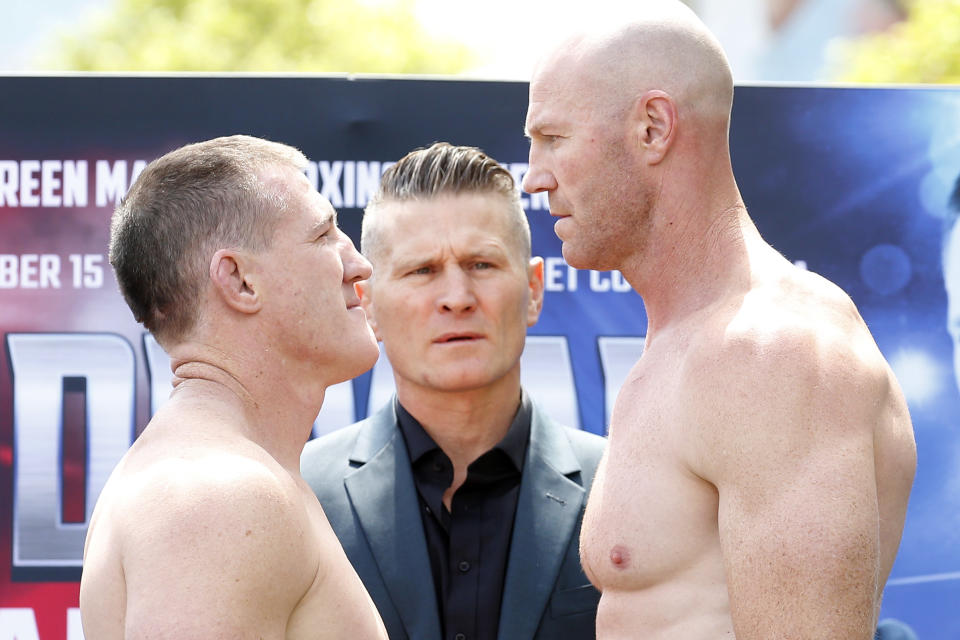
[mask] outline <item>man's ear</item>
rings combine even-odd
[[[535,257],[530,260],[528,268],[528,285],[530,289],[530,296],[528,304],[527,317],[527,327],[533,326],[538,320],[542,310],[544,295],[544,262],[542,257]]]
[[[668,93],[658,90],[651,90],[644,93],[637,101],[635,105],[635,114],[637,118],[638,134],[638,141],[640,149],[649,164],[654,165],[662,161],[666,156],[675,138],[678,122],[678,110],[674,100]]]
[[[259,311],[262,305],[262,301],[255,273],[251,270],[252,264],[249,257],[241,252],[231,249],[220,249],[213,256],[210,263],[210,279],[214,289],[221,300],[229,307],[241,313],[253,314]]]
[[[354,283],[355,290],[360,298],[362,307],[366,316],[367,321],[377,340],[382,341],[381,337],[379,333],[374,311],[374,307],[372,299],[372,289],[370,280],[364,280]]]

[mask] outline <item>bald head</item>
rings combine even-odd
[[[694,13],[682,3],[674,0],[658,0],[638,3],[634,17],[627,21],[612,22],[604,15],[586,18],[578,23],[578,31],[564,37],[541,59],[534,72],[531,89],[531,101],[536,100],[539,92],[553,92],[557,85],[578,84],[578,94],[590,97],[594,111],[606,116],[615,116],[631,108],[639,97],[650,91],[662,91],[675,101],[681,120],[691,120],[723,129],[724,136],[728,128],[733,94],[732,74],[725,55],[718,41]]]
[[[633,264],[637,273],[660,228],[683,215],[697,217],[702,223],[710,216],[735,209],[742,203],[733,174],[728,141],[733,91],[731,70],[717,40],[684,4],[671,0],[639,3],[633,19],[613,23],[603,16],[578,22],[579,32],[562,38],[539,63],[531,80],[526,129],[530,142],[530,162],[522,187],[529,193],[547,192],[557,234],[563,241],[563,254],[568,263],[576,268],[623,269]]]

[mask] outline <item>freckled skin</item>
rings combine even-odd
[[[651,342],[619,393],[611,420],[608,452],[597,473],[582,527],[581,554],[588,576],[603,593],[598,616],[598,639],[623,637],[626,630],[643,626],[646,638],[711,638],[820,637],[815,629],[835,627],[845,632],[835,637],[869,638],[883,588],[896,554],[915,463],[915,447],[906,406],[895,380],[849,302],[821,279],[772,262],[762,271],[796,278],[795,285],[808,287],[807,294],[792,302],[782,294],[783,281],[757,287],[725,313],[706,310]]]
[[[201,319],[182,336],[161,339],[174,371],[174,390],[112,473],[98,499],[87,534],[79,599],[84,636],[99,640],[158,638],[291,640],[304,639],[387,640],[377,610],[344,553],[313,492],[300,475],[299,459],[328,386],[362,373],[374,363],[379,352],[353,286],[370,276],[370,267],[338,227],[332,206],[314,190],[296,165],[273,160],[254,176],[285,203],[269,244],[264,250],[230,247],[210,250],[208,279],[201,282]],[[197,144],[221,150],[202,165],[220,164],[235,156],[223,140]],[[147,176],[174,161],[169,156],[144,170]],[[165,184],[172,178],[168,171],[157,179]]]
[[[526,129],[532,143],[524,190],[547,193],[566,261],[577,268],[618,269],[643,298],[647,320],[645,350],[620,389],[610,418],[608,448],[596,474],[582,524],[580,546],[584,570],[602,594],[597,617],[597,640],[663,640],[872,638],[883,588],[897,553],[916,465],[916,448],[908,409],[898,383],[849,297],[829,281],[795,267],[763,240],[749,216],[733,175],[727,136],[734,89],[729,67],[718,43],[688,8],[673,0],[645,3],[642,17],[571,36],[541,61],[531,79]]]

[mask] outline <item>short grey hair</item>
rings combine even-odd
[[[489,193],[503,195],[511,227],[511,241],[516,243],[524,260],[529,260],[531,253],[531,238],[529,224],[520,200],[520,194],[513,177],[507,169],[474,146],[455,146],[445,142],[437,142],[429,147],[412,151],[384,172],[379,188],[367,205],[363,219],[361,237],[361,252],[373,263],[378,257],[386,240],[382,235],[377,221],[386,203],[430,199],[441,195],[480,194]]]
[[[110,232],[110,259],[121,291],[136,319],[152,332],[159,342],[182,339],[199,318],[201,296],[208,278],[209,260],[214,251],[224,247],[240,247],[257,252],[268,247],[285,206],[286,190],[266,185],[264,179],[271,169],[287,167],[301,171],[308,165],[305,156],[293,147],[248,136],[239,135],[214,139],[181,147],[151,162],[138,177],[113,214]]]

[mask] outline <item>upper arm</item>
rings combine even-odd
[[[739,353],[722,375],[728,376],[723,394],[701,405],[715,412],[709,418],[708,453],[703,457],[702,474],[718,491],[718,524],[735,632],[739,640],[779,637],[799,638],[872,638],[879,568],[879,518],[871,407],[879,400],[872,395],[880,392],[876,378],[849,353],[828,353],[787,342],[762,352]]]
[[[142,495],[143,517],[133,519],[127,527],[122,550],[126,592],[125,638],[283,638],[289,616],[315,577],[307,552],[305,522],[299,505],[269,473],[230,478],[235,484],[200,482],[193,486],[187,481]]]

